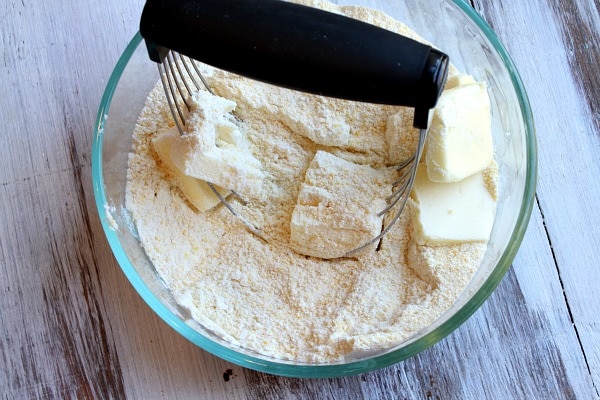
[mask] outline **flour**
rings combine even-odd
[[[260,162],[265,175],[261,195],[239,201],[230,195],[230,200],[242,216],[261,228],[265,241],[253,234],[222,205],[201,213],[188,203],[173,180],[173,175],[160,161],[152,146],[152,139],[173,125],[160,84],[150,93],[133,134],[133,149],[129,159],[126,205],[134,220],[143,246],[156,269],[177,300],[190,311],[196,321],[234,345],[278,359],[316,363],[338,362],[396,346],[432,323],[453,304],[478,268],[486,248],[485,242],[434,247],[418,246],[411,240],[410,213],[405,211],[395,226],[382,240],[378,249],[366,252],[353,259],[324,260],[300,255],[289,248],[290,222],[307,168],[317,151],[322,150],[352,162],[379,168],[394,164],[414,149],[416,132],[410,127],[412,111],[396,107],[355,103],[299,93],[248,80],[219,71],[207,72],[213,91],[237,103],[235,114],[245,125],[250,152]],[[415,37],[405,26],[376,11],[353,7],[340,7],[320,1],[307,3],[382,25],[389,29]],[[398,134],[397,125],[405,125],[402,135]],[[396,126],[395,130],[388,130],[388,121]],[[332,132],[343,132],[334,141]]]

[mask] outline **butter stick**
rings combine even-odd
[[[428,177],[426,169],[421,165],[418,171],[411,195],[411,207],[412,213],[413,235],[416,242],[421,245],[440,245],[470,242],[484,242],[489,239],[494,220],[496,208],[496,202],[489,192],[482,171],[458,182],[450,183],[444,183],[432,182]]]
[[[443,92],[433,113],[432,121],[427,140],[427,151],[425,157],[429,179],[435,182],[456,182],[481,171],[489,166],[493,158],[493,142],[491,130],[490,102],[485,83],[472,83],[454,87]]]

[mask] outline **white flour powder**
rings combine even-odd
[[[416,132],[411,128],[412,110],[327,99],[285,90],[214,71],[210,84],[218,94],[237,103],[236,114],[244,123],[253,155],[259,160],[266,175],[260,198],[250,198],[246,204],[231,200],[243,216],[263,229],[266,242],[255,236],[222,205],[205,213],[195,211],[186,201],[153,150],[151,139],[172,126],[166,99],[159,84],[150,94],[134,132],[134,148],[130,156],[126,199],[144,247],[159,274],[181,304],[189,308],[195,320],[232,343],[274,358],[311,362],[335,362],[369,352],[396,346],[430,324],[449,308],[468,283],[478,267],[486,248],[482,243],[435,247],[417,246],[410,239],[410,212],[406,211],[390,233],[384,237],[378,251],[371,251],[355,259],[322,260],[296,254],[289,246],[290,220],[306,170],[317,150],[324,150],[353,162],[368,164],[375,168],[389,165],[413,152]],[[318,6],[382,25],[388,29],[415,37],[405,26],[375,11],[352,7],[340,7],[315,1]],[[386,128],[389,124],[404,125],[406,134],[391,137]]]

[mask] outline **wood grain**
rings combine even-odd
[[[80,26],[67,23],[68,17],[88,23],[96,16],[90,13],[92,8],[71,9],[65,4],[45,9],[43,3],[35,5],[12,1],[2,15],[3,36],[2,87],[3,98],[0,114],[3,148],[1,161],[2,203],[1,219],[2,311],[2,391],[18,398],[108,398],[121,396],[124,392],[121,368],[112,335],[107,325],[97,254],[93,243],[99,239],[100,229],[92,224],[93,204],[89,195],[89,133],[95,111],[92,99],[99,97],[101,87],[97,87],[98,73],[107,74],[111,65],[104,65],[102,70],[86,70],[93,52],[86,52]],[[89,47],[95,42],[88,30]]]
[[[536,204],[530,227],[511,270],[483,307],[449,337],[409,360],[372,373],[333,379],[290,379],[247,370],[210,355],[185,340],[154,315],[123,276],[105,240],[95,209],[90,174],[91,133],[102,91],[118,57],[137,28],[143,1],[85,0],[78,2],[9,1],[0,8],[1,43],[0,77],[0,228],[0,395],[5,399],[104,398],[303,399],[381,398],[386,399],[480,399],[485,398],[600,399],[599,280],[600,186],[596,171],[600,168],[599,76],[597,69],[600,18],[595,0],[506,1],[476,0],[471,2],[495,30],[516,63],[528,92],[538,133],[539,180]]]
[[[483,15],[494,22],[494,26],[500,37],[509,48],[520,72],[526,77],[525,82],[531,102],[538,134],[539,163],[540,169],[537,196],[538,204],[567,309],[572,325],[584,354],[584,363],[590,371],[597,394],[600,380],[600,330],[598,324],[598,311],[600,307],[597,284],[600,279],[600,269],[591,267],[600,260],[600,249],[598,201],[596,196],[600,191],[600,183],[596,172],[600,162],[600,132],[597,102],[600,97],[597,68],[592,66],[599,52],[599,20],[598,7],[592,2],[532,1],[521,7],[514,7],[507,14],[497,3],[487,2],[479,8]],[[515,31],[523,32],[519,37],[513,35]]]

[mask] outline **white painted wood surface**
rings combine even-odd
[[[136,30],[143,1],[87,0],[72,2],[7,0],[0,7],[1,42],[0,47],[0,331],[0,394],[4,398],[170,398],[242,399],[289,398],[432,398],[599,399],[600,381],[600,300],[597,287],[600,280],[600,182],[600,76],[598,71],[600,27],[597,1],[589,0],[473,1],[475,7],[497,32],[518,67],[529,94],[537,128],[539,151],[539,179],[537,201],[529,229],[512,269],[483,307],[453,334],[426,351],[402,363],[364,375],[334,379],[308,380],[277,377],[247,370],[221,360],[191,345],[155,316],[133,290],[116,263],[105,240],[95,211],[90,172],[91,135],[98,104],[114,63]],[[233,374],[227,382],[223,374],[230,368]]]

